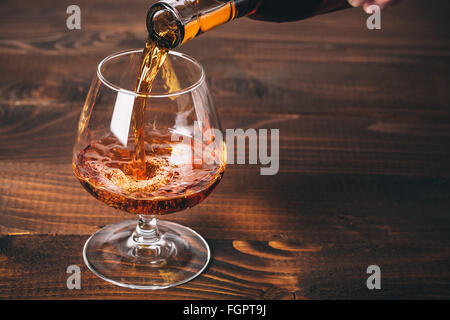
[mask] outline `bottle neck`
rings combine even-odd
[[[218,26],[243,16],[250,16],[255,19],[280,22],[297,20],[349,7],[348,0],[161,0],[150,7],[147,16],[147,27],[150,37],[159,45],[170,49],[185,43],[193,38]]]
[[[160,45],[169,48],[173,48],[185,43],[193,38],[218,26],[240,17],[254,13],[262,0],[161,0],[150,7],[147,16],[147,28],[149,32],[149,36]]]

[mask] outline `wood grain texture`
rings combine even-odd
[[[196,207],[164,218],[192,227],[206,238],[213,250],[213,259],[205,273],[187,285],[156,292],[142,292],[115,287],[95,277],[84,265],[81,254],[83,242],[100,227],[130,217],[100,204],[82,189],[71,172],[72,147],[80,111],[98,62],[109,53],[133,47],[142,47],[146,34],[144,23],[146,3],[137,0],[125,1],[77,1],[82,10],[82,30],[69,32],[65,25],[67,2],[40,1],[38,6],[28,1],[3,1],[0,5],[0,298],[179,299],[192,299],[446,298],[450,298],[450,53],[449,2],[410,0],[382,13],[382,31],[370,31],[365,28],[366,15],[359,10],[348,10],[293,23],[275,24],[241,19],[204,35],[179,49],[197,58],[204,65],[212,92],[225,128],[280,128],[280,172],[275,176],[260,176],[258,165],[230,165],[218,187],[208,199]],[[366,267],[377,263],[382,269],[382,291],[369,291],[366,287]],[[82,267],[82,290],[67,290],[65,269],[73,263]]]

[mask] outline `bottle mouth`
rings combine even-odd
[[[184,29],[181,22],[181,18],[175,10],[170,6],[162,2],[158,2],[149,8],[147,15],[146,23],[150,38],[155,41],[157,45],[169,49],[176,48],[184,37]]]

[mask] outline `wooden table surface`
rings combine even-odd
[[[193,209],[164,217],[193,228],[206,238],[213,252],[213,258],[207,270],[192,282],[172,289],[148,292],[116,287],[94,276],[82,262],[82,245],[99,227],[131,217],[99,203],[79,185],[71,170],[72,149],[79,113],[98,63],[104,56],[119,50],[142,46],[146,36],[144,22],[148,1],[78,1],[81,11],[81,30],[70,31],[66,27],[68,1],[9,1],[0,3],[0,298],[179,299],[255,299],[450,298],[450,44],[449,1],[408,0],[382,14],[382,30],[369,31],[366,27],[367,15],[357,8],[293,23],[277,24],[241,19],[202,36],[178,49],[193,56],[204,65],[215,102],[225,128],[280,128],[280,172],[274,176],[261,176],[257,165],[230,165],[218,187],[208,199]],[[81,267],[82,286],[81,290],[67,290],[67,267],[74,264]],[[366,268],[373,263],[381,268],[381,290],[368,290]]]

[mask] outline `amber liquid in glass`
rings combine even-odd
[[[131,213],[149,215],[159,215],[179,211],[195,205],[204,199],[211,192],[221,179],[224,171],[224,166],[219,164],[206,164],[213,163],[213,159],[203,159],[204,163],[196,165],[192,157],[195,147],[182,142],[171,141],[171,136],[157,131],[146,131],[144,137],[146,157],[145,162],[145,176],[139,179],[135,178],[135,166],[133,161],[134,151],[125,147],[112,135],[92,143],[79,153],[75,165],[75,173],[83,186],[98,199],[111,206]],[[202,157],[213,157],[213,155],[205,152]],[[134,137],[130,137],[130,141],[132,145]]]

